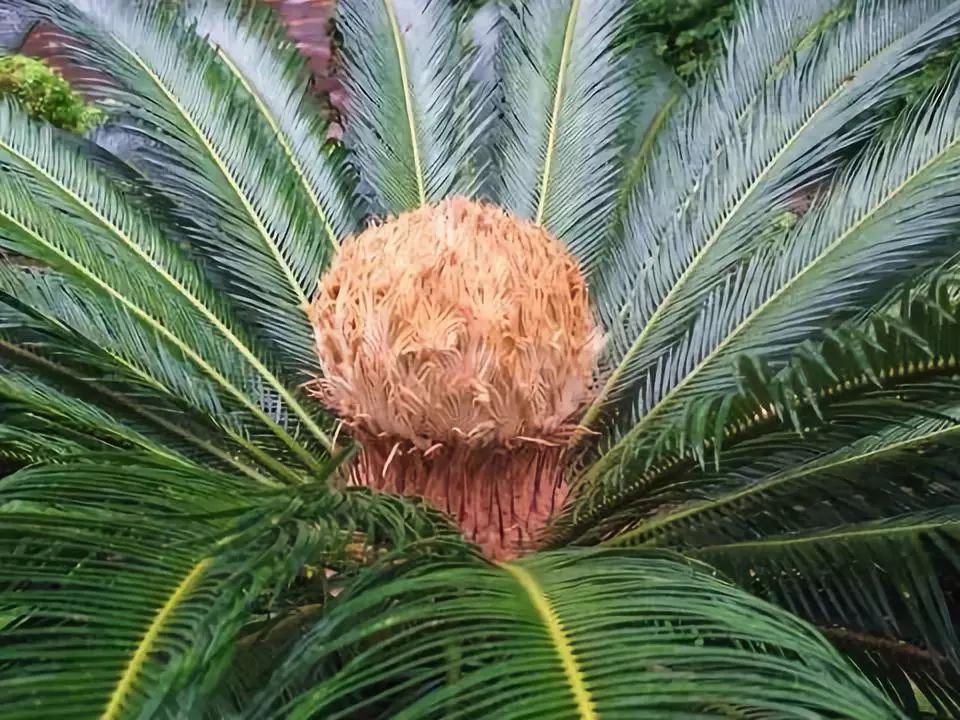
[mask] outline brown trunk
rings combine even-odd
[[[499,561],[512,559],[534,549],[550,516],[561,507],[566,498],[567,488],[562,478],[566,448],[526,444],[515,447],[437,447],[434,452],[427,452],[403,442],[392,443],[382,438],[361,438],[363,450],[350,470],[350,483],[401,495],[422,497],[435,507],[450,514],[468,539],[481,547],[487,557]]]

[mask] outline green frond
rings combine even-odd
[[[757,109],[770,85],[787,66],[812,29],[841,3],[837,0],[813,0],[799,4],[788,0],[742,4],[735,25],[725,43],[724,53],[707,74],[691,91],[684,91],[662,61],[652,56],[638,61],[642,81],[652,82],[650,102],[645,102],[636,129],[638,134],[628,148],[629,168],[621,188],[618,206],[621,215],[643,213],[645,223],[662,230],[676,214],[690,213],[693,195],[723,159],[721,141],[730,128],[743,128]],[[632,245],[642,238],[616,227],[608,239],[607,260],[622,261],[621,254],[636,262],[633,252],[650,253]],[[597,278],[600,282],[616,282],[616,268],[604,267],[598,269]],[[601,290],[598,297],[603,298],[608,290]]]
[[[323,267],[323,261],[358,224],[351,188],[345,180],[343,156],[327,146],[327,126],[308,88],[309,72],[306,59],[289,41],[285,30],[269,7],[248,7],[240,0],[192,0],[183,6],[187,19],[196,22],[196,31],[213,43],[229,71],[246,94],[250,95],[303,188],[323,226],[324,238],[311,237],[298,254],[317,256],[300,260],[297,275],[308,299],[312,298],[315,284]]]
[[[495,196],[503,206],[546,227],[569,247],[587,271],[592,267],[610,221],[624,164],[622,155],[633,92],[627,59],[615,47],[627,18],[629,4],[624,0],[537,0],[533,2],[510,2],[505,5],[497,60],[503,88],[503,123],[498,129],[497,168],[503,188]]]
[[[0,163],[9,169],[8,178],[0,187],[0,214],[6,246],[15,252],[38,259],[85,287],[107,315],[122,311],[140,326],[147,347],[159,344],[166,349],[157,358],[172,355],[182,361],[166,365],[173,374],[192,367],[203,380],[196,388],[212,387],[216,393],[245,408],[254,422],[276,436],[308,466],[316,466],[315,453],[267,414],[260,405],[262,387],[275,392],[304,431],[329,447],[329,442],[312,410],[308,410],[272,369],[272,363],[243,332],[199,268],[183,251],[175,231],[147,212],[137,202],[128,200],[133,191],[127,186],[122,191],[71,145],[60,142],[50,129],[25,120],[10,106],[0,106]],[[181,392],[191,393],[192,383],[179,383]],[[132,359],[140,355],[139,348],[130,348]]]
[[[957,494],[953,486],[940,481],[942,459],[934,452],[953,451],[960,435],[960,409],[957,384],[929,382],[921,390],[901,389],[902,398],[865,398],[831,409],[831,426],[802,438],[793,432],[772,433],[740,445],[721,457],[730,469],[717,472],[690,473],[685,480],[669,482],[644,501],[649,505],[657,504],[662,510],[644,518],[639,515],[608,541],[613,544],[700,544],[722,538],[761,536],[784,529],[797,530],[838,522],[887,517],[945,502]],[[882,479],[906,472],[913,480],[905,484]],[[936,395],[950,397],[948,401],[936,403]],[[886,410],[888,418],[870,422]]]
[[[858,12],[799,53],[797,59],[759,88],[754,105],[740,123],[721,113],[717,129],[705,134],[710,144],[694,152],[691,162],[671,151],[651,164],[645,191],[636,197],[627,218],[623,248],[609,261],[609,273],[600,280],[597,308],[609,337],[603,362],[604,386],[581,422],[589,427],[625,432],[639,418],[656,417],[680,395],[698,385],[700,364],[712,364],[716,349],[739,324],[743,310],[754,308],[780,287],[750,259],[761,250],[765,227],[813,183],[821,181],[855,147],[872,134],[878,113],[871,111],[898,96],[898,80],[914,71],[935,48],[960,31],[960,5],[936,0],[910,3],[863,3]],[[947,161],[948,148],[936,144],[953,126],[952,119],[940,112],[940,126],[922,130],[925,141],[899,148],[903,160],[925,157]],[[684,180],[678,206],[669,192],[666,204],[660,202],[659,178],[682,174]],[[712,123],[716,104],[705,94],[691,115]],[[667,147],[682,146],[697,135],[687,134]],[[883,185],[882,176],[870,176],[871,188]],[[793,13],[794,3],[784,3],[780,10]],[[630,398],[639,398],[633,410],[625,405]],[[944,190],[926,174],[927,183]],[[769,249],[771,264],[779,257]]]
[[[692,554],[716,566],[748,590],[820,626],[843,629],[834,633],[848,651],[874,657],[874,675],[896,679],[898,672],[922,687],[938,679],[942,692],[926,692],[932,702],[942,696],[955,710],[960,684],[960,647],[955,628],[960,559],[960,505],[861,524],[697,548]],[[861,636],[873,638],[872,648]],[[897,654],[897,644],[905,645]]]
[[[922,111],[904,118],[896,130],[870,146],[837,179],[826,198],[805,217],[784,240],[762,250],[727,275],[723,285],[704,295],[701,308],[684,334],[675,333],[672,345],[656,362],[656,372],[641,381],[634,424],[590,472],[596,476],[614,465],[622,452],[646,452],[687,413],[694,399],[700,408],[709,400],[736,390],[736,376],[729,370],[737,358],[746,354],[780,365],[802,341],[819,337],[832,324],[867,310],[888,294],[889,290],[923,269],[937,266],[955,252],[953,240],[960,213],[960,125],[957,121],[960,93],[955,77]]]
[[[907,293],[908,302],[898,307],[886,302],[884,313],[840,329],[819,346],[809,345],[773,377],[743,375],[741,394],[704,420],[724,440],[709,468],[691,449],[644,470],[642,465],[619,468],[627,482],[589,500],[584,495],[555,527],[555,541],[670,548],[711,563],[749,589],[828,630],[837,630],[854,660],[905,709],[916,708],[915,689],[949,717],[955,702],[960,657],[955,629],[958,556],[956,552],[960,491],[954,465],[960,430],[960,326],[949,284],[921,294]]]
[[[788,366],[772,377],[749,361],[742,363],[741,392],[692,404],[684,425],[683,450],[666,453],[666,457],[650,465],[643,453],[625,459],[594,491],[581,493],[569,517],[580,516],[574,524],[584,528],[601,518],[611,518],[604,534],[619,523],[630,524],[657,511],[659,504],[675,505],[725,494],[721,486],[732,492],[738,512],[749,512],[748,496],[758,499],[769,489],[782,496],[784,487],[805,488],[819,472],[827,493],[841,502],[864,467],[890,457],[897,463],[930,445],[953,443],[958,409],[957,363],[960,356],[960,335],[956,305],[948,296],[948,288],[942,286],[902,306],[897,313],[883,312],[863,324],[854,323],[833,333],[826,343],[803,346]],[[896,515],[911,508],[895,505],[882,511]],[[713,469],[706,469],[708,451],[713,453]],[[870,502],[879,502],[883,495],[873,491]],[[828,479],[840,475],[839,484]]]
[[[304,567],[349,567],[348,545],[359,542],[368,549],[390,551],[448,531],[444,519],[406,499],[378,497],[365,492],[336,492],[319,484],[304,492],[269,492],[242,478],[125,452],[117,455],[89,454],[58,464],[26,469],[0,480],[0,691],[5,718],[119,718],[142,716],[200,717],[230,666],[237,638],[252,633],[283,600],[305,586]]]
[[[720,544],[706,544],[690,551],[691,555],[710,563],[758,594],[819,625],[859,628],[890,638],[911,640],[934,650],[955,666],[960,664],[960,647],[951,618],[951,601],[946,597],[958,568],[957,541],[960,537],[960,506],[947,506],[940,509],[858,524],[852,524],[810,532],[766,536],[759,539]]]
[[[455,194],[471,196],[477,193],[479,174],[486,170],[475,166],[480,137],[491,119],[482,112],[486,105],[481,85],[472,86],[468,81],[474,50],[462,46],[457,13],[446,0],[339,0],[338,5],[338,29],[342,32],[345,73],[350,102],[346,115],[346,142],[353,152],[362,180],[372,188],[377,209],[394,214]]]
[[[689,93],[623,35],[632,0],[505,0],[473,13],[443,0],[338,0],[349,149],[332,141],[307,89],[308,68],[271,10],[242,0],[12,0],[74,36],[63,52],[103,79],[86,88],[113,116],[93,142],[32,121],[0,100],[0,252],[27,259],[0,267],[0,715],[13,720],[150,717],[279,719],[572,718],[890,718],[960,715],[960,477],[955,468],[960,430],[960,63],[925,100],[892,117],[906,79],[960,35],[960,0],[851,0],[851,13],[837,13],[841,0],[744,2],[724,59]],[[308,310],[322,271],[364,214],[395,214],[453,194],[489,200],[548,229],[569,247],[587,273],[606,344],[597,372],[598,394],[581,419],[582,446],[562,472],[570,495],[532,555],[496,564],[465,540],[454,520],[421,500],[354,487],[340,467],[357,448],[335,448],[326,414],[303,384],[319,372]],[[790,227],[773,226],[802,203]]]
[[[90,309],[86,293],[47,271],[5,269],[0,270],[0,357],[9,368],[6,378],[9,382],[0,395],[16,405],[35,395],[34,383],[41,383],[43,395],[20,414],[5,413],[5,421],[22,428],[50,422],[51,412],[58,418],[48,435],[51,449],[57,446],[51,431],[65,432],[79,422],[86,441],[115,443],[124,437],[143,449],[169,458],[171,453],[216,467],[230,467],[269,486],[276,483],[271,474],[288,483],[302,483],[301,475],[280,461],[285,455],[283,445],[263,436],[250,437],[250,427],[244,427],[235,408],[224,408],[214,395],[204,396],[202,378],[193,377],[183,366],[172,364],[163,352],[148,345],[149,339],[129,316],[111,307]],[[33,460],[48,457],[45,448],[39,447]],[[135,347],[141,355],[129,353]],[[266,470],[256,468],[262,462]]]
[[[318,544],[316,533],[305,528],[276,526],[284,511],[280,505],[251,508],[249,494],[228,479],[196,470],[140,464],[128,454],[126,468],[79,464],[24,470],[0,481],[0,598],[4,621],[0,630],[0,701],[8,718],[117,718],[154,713],[175,715],[195,712],[197,689],[219,678],[232,640],[257,595],[295,572],[296,563]]]
[[[92,449],[106,449],[135,448],[143,452],[154,453],[175,462],[177,457],[128,424],[119,421],[97,407],[40,380],[32,373],[6,369],[0,379],[0,415],[5,426],[30,433],[35,437],[42,437],[59,454],[57,446],[64,439],[73,438],[76,443],[82,442]],[[44,457],[49,449],[40,445],[28,459],[32,461]],[[3,346],[0,340],[0,354],[3,354]],[[7,444],[0,439],[0,448]]]
[[[148,141],[132,162],[175,204],[183,235],[216,272],[210,275],[250,323],[289,381],[300,384],[317,368],[306,311],[321,272],[340,238],[357,228],[343,154],[324,150],[324,126],[304,101],[302,61],[284,40],[272,19],[260,12],[242,13],[238,4],[188,2],[199,29],[223,45],[213,46],[190,27],[179,9],[165,3],[130,3],[123,0],[38,0],[38,7],[83,44],[73,49],[74,61],[114,79],[115,84],[98,87],[107,108]],[[267,31],[259,40],[253,32]]]
[[[241,714],[248,718],[410,718],[651,718],[709,716],[735,709],[744,716],[800,717],[826,715],[873,719],[899,716],[809,626],[717,579],[703,569],[662,556],[611,552],[569,552],[539,555],[499,567],[462,559],[406,564],[362,581],[308,631],[275,672],[267,690]]]

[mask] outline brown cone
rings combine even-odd
[[[323,377],[314,383],[315,393],[352,428],[363,449],[351,473],[354,482],[404,494],[422,496],[456,517],[464,531],[493,557],[505,558],[529,548],[550,513],[566,498],[563,471],[566,449],[578,414],[592,396],[594,364],[600,345],[583,275],[563,245],[541,228],[492,206],[452,197],[436,206],[424,206],[348,238],[320,285],[311,313]]]

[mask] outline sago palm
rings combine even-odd
[[[954,621],[960,572],[960,479],[952,455],[960,436],[960,338],[955,273],[960,223],[960,74],[952,72],[921,101],[904,102],[904,81],[960,34],[960,2],[944,0],[757,0],[742,7],[722,61],[687,93],[625,32],[629,0],[516,0],[486,7],[473,19],[443,0],[340,0],[337,19],[346,89],[344,144],[332,142],[306,88],[304,64],[265,9],[226,1],[26,0],[26,6],[76,38],[73,59],[106,80],[87,89],[113,117],[93,143],[27,120],[17,106],[0,104],[0,239],[11,260],[0,267],[0,449],[19,469],[0,480],[0,716],[24,718],[853,718],[960,717],[960,650]]]

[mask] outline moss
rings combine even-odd
[[[80,133],[86,132],[101,122],[104,117],[101,112],[84,101],[58,72],[39,60],[19,55],[0,57],[0,95],[13,96],[21,102],[31,116],[45,120],[62,129]]]

